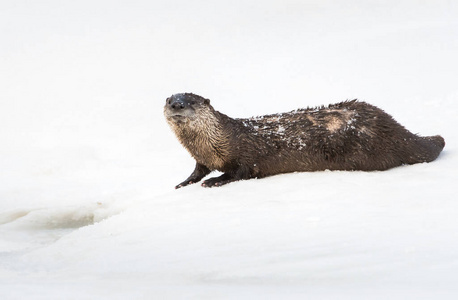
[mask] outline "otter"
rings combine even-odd
[[[179,188],[198,182],[215,169],[224,173],[220,176],[208,179],[202,182],[203,187],[220,186],[234,181],[265,177],[277,174],[293,172],[331,170],[367,171],[384,170],[403,165],[430,162],[436,159],[446,144],[440,135],[424,137],[411,133],[381,109],[362,101],[352,100],[315,108],[298,109],[290,112],[247,118],[232,118],[215,110],[210,104],[210,100],[191,93],[180,93],[167,98],[164,110],[166,120],[182,145],[184,146],[196,161],[195,169],[189,177],[174,188]]]

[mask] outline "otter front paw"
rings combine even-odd
[[[217,187],[232,182],[237,180],[233,178],[226,174],[223,174],[223,175],[206,180],[201,184],[203,188],[204,187]]]
[[[191,175],[184,181],[176,186],[175,185],[175,189],[177,189],[200,181],[200,180],[211,172],[207,167],[198,163],[196,163],[196,165],[195,169]]]
[[[186,180],[181,183],[175,186],[175,189],[178,189],[193,183],[198,182],[196,181],[190,180]]]

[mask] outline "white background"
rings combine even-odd
[[[0,2],[0,291],[3,299],[39,299],[278,298],[426,298],[455,299],[458,295],[458,200],[455,194],[457,176],[458,46],[458,4],[453,1],[92,1],[4,1]],[[445,136],[446,149],[434,163],[402,167],[384,172],[323,172],[280,175],[260,180],[237,182],[220,188],[206,189],[196,185],[177,190],[172,189],[192,172],[195,163],[167,128],[162,112],[166,97],[178,92],[193,92],[210,99],[215,108],[233,117],[246,117],[357,98],[381,107],[414,133]]]

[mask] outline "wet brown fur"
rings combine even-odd
[[[384,170],[405,164],[411,164],[434,161],[443,149],[445,142],[441,136],[421,137],[410,132],[382,110],[370,104],[355,100],[347,101],[325,107],[301,109],[285,113],[238,119],[231,118],[213,109],[208,100],[193,94],[178,94],[183,99],[194,102],[192,116],[178,119],[167,117],[167,121],[182,144],[196,160],[196,168],[189,178],[177,186],[177,188],[199,181],[213,170],[220,170],[224,175],[204,181],[203,186],[216,186],[237,180],[264,177],[281,173],[301,171],[338,170],[361,170],[365,171]],[[170,107],[167,103],[165,108],[166,116]]]

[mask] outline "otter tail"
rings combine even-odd
[[[414,144],[416,149],[412,152],[415,153],[415,163],[422,162],[430,162],[436,159],[439,155],[443,149],[445,145],[445,141],[443,137],[439,135],[423,137],[417,137]]]

